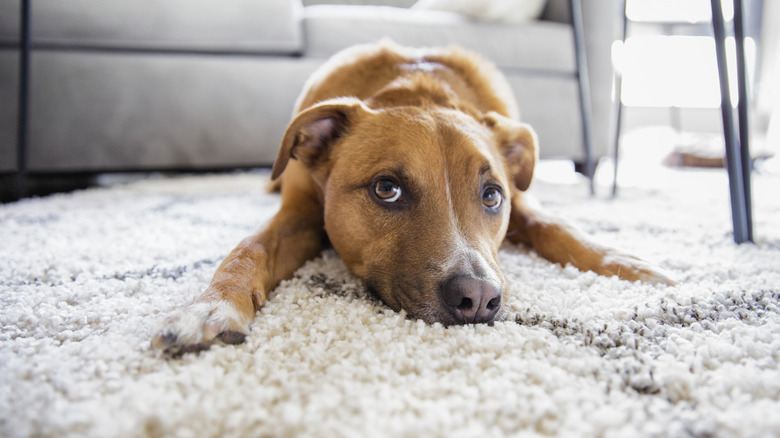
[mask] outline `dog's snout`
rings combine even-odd
[[[501,289],[494,283],[471,276],[463,275],[456,275],[446,280],[441,287],[442,297],[447,308],[460,323],[482,323],[492,321],[501,306]]]

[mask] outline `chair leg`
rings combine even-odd
[[[622,103],[620,100],[620,94],[622,87],[622,78],[616,78],[616,88],[618,103],[617,101],[616,118],[616,123],[613,156],[614,165],[613,172],[613,179],[612,196],[616,197],[618,193],[618,175],[619,151],[622,116]]]
[[[729,179],[734,239],[736,243],[743,243],[752,239],[748,222],[748,200],[750,193],[746,190],[745,181],[749,179],[749,174],[744,176],[742,159],[739,142],[735,128],[732,104],[730,94],[725,46],[725,22],[721,7],[721,0],[711,0],[713,26],[721,95],[721,108],[726,150],[726,160]],[[747,96],[740,96],[740,102],[744,101]],[[743,60],[738,60],[738,64]]]
[[[613,154],[614,153],[613,179],[612,196],[616,198],[618,190],[618,173],[619,151],[622,117],[622,71],[617,71],[615,78],[616,119]],[[627,1],[623,0],[623,17],[622,40],[623,44],[626,44],[628,20],[627,15]]]
[[[744,51],[744,33],[743,4],[742,0],[734,0],[734,30],[735,34],[739,100],[738,107],[739,142],[745,204],[747,240],[753,242],[753,234],[752,199],[751,178],[753,164],[749,149],[749,130],[747,78]]]
[[[579,85],[579,91],[581,116],[586,170],[585,174],[589,178],[591,195],[595,195],[595,170],[594,159],[592,151],[592,132],[590,87],[584,38],[584,34],[582,14],[582,7],[579,0],[571,0],[570,4],[571,8],[577,69],[577,74]]]
[[[29,104],[29,75],[31,7],[30,0],[23,0],[19,3],[21,8],[20,37],[20,63],[18,84],[19,90],[17,106],[18,111],[17,118],[17,153],[16,172],[13,179],[13,185],[14,197],[18,199],[28,195],[27,157],[28,110]]]

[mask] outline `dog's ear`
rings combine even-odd
[[[494,112],[488,112],[481,121],[492,130],[497,143],[515,185],[519,190],[524,191],[528,189],[532,181],[535,164],[538,159],[537,139],[536,134],[531,126],[506,117]]]
[[[290,158],[297,159],[306,166],[313,169],[328,160],[333,144],[339,140],[356,121],[362,115],[370,111],[359,100],[352,98],[340,98],[322,102],[298,114],[288,127],[284,135],[281,146],[272,170],[272,179],[277,179],[282,173],[286,167]]]

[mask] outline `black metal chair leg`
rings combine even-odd
[[[735,126],[730,92],[725,45],[725,22],[722,11],[721,0],[711,0],[713,28],[714,32],[721,97],[721,108],[726,150],[726,160],[729,179],[734,239],[736,243],[743,243],[752,239],[748,222],[748,200],[750,194],[744,182],[749,179],[749,167],[747,176],[743,173],[744,168]],[[744,103],[747,96],[739,96],[740,104]],[[737,64],[743,63],[745,59],[738,59]],[[748,134],[740,132],[740,136]]]
[[[585,171],[590,183],[590,191],[591,195],[595,195],[595,165],[592,150],[592,132],[590,87],[585,48],[583,23],[582,14],[582,8],[580,0],[570,0],[571,7],[577,68],[578,73],[580,104],[585,160]]]
[[[753,242],[752,191],[751,186],[752,160],[749,149],[749,138],[748,97],[746,67],[744,52],[744,12],[742,0],[734,0],[734,30],[735,34],[738,84],[738,92],[739,98],[738,107],[739,142],[742,173],[747,233],[747,240]]]
[[[18,85],[19,92],[18,96],[17,133],[17,170],[14,175],[13,188],[15,198],[22,198],[28,194],[27,159],[27,133],[29,94],[29,81],[30,35],[31,9],[30,0],[23,0],[19,3],[21,7],[20,38],[20,63]]]

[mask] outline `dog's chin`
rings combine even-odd
[[[446,327],[463,324],[463,322],[456,319],[444,309],[429,309],[405,309],[409,318],[414,319],[421,320],[430,325],[436,324],[440,324]]]
[[[409,318],[421,320],[432,325],[437,323],[446,327],[466,325],[474,325],[475,323],[465,321],[465,320],[454,315],[445,309],[433,309],[411,310],[405,309]],[[485,324],[489,326],[492,326],[494,322],[504,319],[500,310],[497,315],[491,320],[478,323],[476,324]]]

